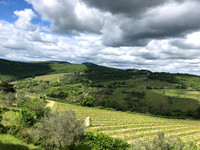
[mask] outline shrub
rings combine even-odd
[[[6,94],[7,93],[15,93],[16,92],[12,84],[10,84],[7,82],[3,82],[1,83],[0,84],[0,91],[4,91],[2,92]]]
[[[31,99],[24,94],[26,93],[22,91],[18,91],[20,92],[17,92],[17,99],[18,101],[22,100],[25,101],[25,102],[30,100]]]
[[[192,142],[187,144],[183,142],[180,138],[174,139],[169,139],[165,138],[165,136],[164,132],[159,132],[155,138],[150,142],[145,144],[135,144],[133,148],[131,149],[134,150],[198,150],[198,148],[196,144]]]
[[[8,93],[7,92],[6,98],[6,102],[5,100],[6,105],[10,106],[16,103],[16,100],[15,93],[10,93],[12,92]]]
[[[50,88],[46,94],[48,96],[53,98],[57,98],[64,99],[68,97],[68,93],[65,89],[59,88]]]
[[[110,137],[102,133],[99,133],[95,134],[91,132],[88,132],[85,137],[83,141],[82,142],[81,146],[83,147],[87,147],[87,149],[96,150],[108,149],[109,150],[125,150],[129,148],[129,144],[128,144],[124,141],[120,139]]]
[[[25,108],[24,107],[21,111],[22,119],[22,125],[25,126],[33,126],[36,122],[36,120],[33,113],[27,109]]]
[[[83,98],[80,104],[83,106],[87,106],[90,107],[94,106],[94,104],[95,98],[94,98],[91,96],[87,96]]]
[[[39,119],[49,112],[51,110],[48,108],[46,108],[46,101],[45,101],[42,99],[35,98],[33,99],[32,100],[25,103],[24,106],[26,108],[32,112],[36,117],[38,119]]]
[[[41,143],[44,147],[46,149],[66,149],[70,146],[80,141],[84,134],[84,125],[82,121],[76,119],[76,117],[73,111],[69,110],[70,111],[66,111],[61,114],[55,113],[51,113],[43,117],[39,123],[38,124],[37,128],[35,129],[33,138],[35,142]]]

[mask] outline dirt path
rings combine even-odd
[[[46,101],[48,102],[47,107],[48,107],[52,108],[55,103],[54,101],[48,100]]]

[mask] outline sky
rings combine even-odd
[[[156,72],[187,73],[200,75],[200,0],[0,0],[0,58],[5,59],[19,61],[45,61],[50,60],[65,61],[75,63],[91,62],[100,65],[124,69],[128,68],[147,69]]]

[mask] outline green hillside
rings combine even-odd
[[[200,98],[200,92],[198,91],[200,86],[200,77],[195,75],[183,74],[157,73],[153,73],[147,70],[141,70],[133,69],[123,70],[101,66],[87,62],[82,64],[71,64],[67,62],[57,62],[53,61],[45,62],[37,62],[25,63],[0,60],[0,67],[1,73],[0,80],[5,81],[20,79],[27,77],[32,77],[14,83],[17,91],[21,90],[33,94],[44,95],[51,99],[72,103],[80,103],[85,96],[92,96],[95,100],[93,105],[105,108],[111,108],[122,111],[134,111],[142,113],[148,113],[156,115],[160,115],[169,117],[188,118],[200,118],[200,106],[199,102]],[[45,75],[38,76],[42,74]]]
[[[153,73],[147,70],[142,70],[132,69],[124,70],[106,67],[90,63],[78,64],[72,64],[65,62],[36,62],[24,63],[1,60],[1,74],[0,79],[3,81],[16,81],[11,84],[4,82],[0,84],[0,103],[3,109],[0,110],[0,119],[2,118],[0,129],[5,130],[5,134],[12,134],[18,136],[26,141],[31,131],[32,127],[40,118],[38,108],[44,107],[40,114],[50,111],[46,108],[46,103],[45,99],[52,103],[47,105],[51,107],[53,111],[63,112],[68,109],[74,110],[79,119],[84,119],[88,116],[92,118],[92,125],[85,130],[94,133],[103,133],[115,138],[120,138],[131,144],[139,143],[148,143],[159,131],[164,131],[166,136],[179,136],[186,142],[195,141],[200,143],[200,130],[198,129],[200,116],[200,76],[185,74]],[[0,143],[4,146],[10,145],[13,146],[15,139],[6,135],[13,140],[8,144],[0,139]],[[20,147],[30,147],[23,142],[18,144]],[[24,128],[22,125],[25,119],[28,124],[23,124]],[[17,128],[18,134],[14,133]],[[14,93],[9,93],[10,90]]]
[[[35,76],[51,74],[58,73],[64,73],[80,71],[84,71],[85,68],[87,68],[83,65],[69,64],[71,63],[65,62],[52,61],[44,62],[17,62],[0,59],[0,81],[12,81],[29,77],[33,77]]]
[[[177,136],[186,142],[193,141],[200,142],[200,131],[199,127],[200,123],[199,121],[186,120],[176,119],[169,119],[149,116],[136,113],[124,112],[115,111],[107,110],[102,110],[95,108],[90,108],[78,106],[56,102],[53,106],[52,110],[56,110],[63,111],[69,109],[74,110],[76,114],[80,119],[84,119],[89,116],[92,120],[92,126],[86,129],[88,131],[97,132],[101,132],[111,136],[115,138],[120,138],[125,139],[128,143],[133,144],[138,142],[142,143],[147,142],[153,138],[159,131],[164,131],[167,137],[172,136]]]

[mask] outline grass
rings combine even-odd
[[[20,113],[18,112],[8,111],[3,114],[3,119],[1,123],[5,126],[8,126],[13,124],[18,125],[20,125],[21,121]]]
[[[105,110],[94,108],[83,107],[70,104],[56,102],[52,109],[54,110],[63,111],[69,109],[74,110],[78,118],[84,120],[87,116],[91,117],[92,121],[92,126],[87,128],[86,131],[98,132],[102,132],[109,135],[113,137],[125,139],[128,143],[143,142],[149,141],[151,139],[160,131],[164,131],[166,134],[166,136],[177,136],[181,137],[185,141],[191,141],[193,138],[196,142],[200,142],[200,131],[199,127],[200,125],[200,121],[191,120],[173,119],[161,118],[137,113],[129,112],[125,112]]]
[[[33,80],[42,81],[53,81],[57,80],[65,75],[67,73],[62,73],[58,74],[52,74],[48,75],[38,76],[34,78],[33,79]]]
[[[41,149],[37,147],[32,144],[27,144],[18,139],[13,136],[6,134],[0,134],[0,150],[39,150]]]
[[[168,96],[173,97],[189,98],[199,100],[200,102],[200,91],[197,91],[185,89],[155,89],[157,90],[152,90],[153,92]]]

